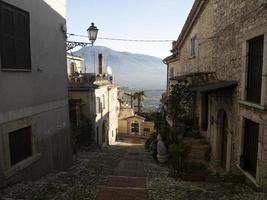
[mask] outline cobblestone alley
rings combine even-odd
[[[49,199],[58,200],[64,199],[69,200],[73,199],[77,200],[86,199],[91,200],[95,199],[102,200],[144,200],[148,199],[155,200],[173,200],[177,199],[204,200],[239,200],[243,199],[248,200],[265,200],[267,197],[262,193],[256,192],[245,185],[241,185],[228,183],[212,183],[190,182],[185,182],[169,177],[169,170],[167,166],[157,164],[141,145],[137,146],[119,146],[109,147],[102,150],[91,148],[78,153],[75,159],[73,166],[67,170],[55,174],[51,174],[36,181],[30,182],[24,182],[2,189],[0,193],[1,200],[11,200],[15,199],[24,200],[45,200]]]

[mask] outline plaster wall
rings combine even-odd
[[[63,13],[65,10],[64,4],[66,0],[54,1],[49,1],[49,4],[42,0],[4,0],[2,1],[13,5],[29,12],[30,18],[30,35],[31,63],[32,69],[26,72],[18,71],[6,71],[0,70],[0,94],[1,98],[0,111],[0,164],[0,185],[2,186],[11,182],[16,182],[22,180],[34,179],[51,171],[65,168],[71,164],[72,160],[72,155],[70,141],[67,95],[67,85],[66,54],[65,47],[66,39],[61,27],[66,25],[65,17]],[[19,163],[14,166],[10,166],[8,133],[26,126],[32,126],[32,132],[34,139],[33,149],[34,155],[25,161]]]

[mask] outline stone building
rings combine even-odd
[[[72,71],[75,73],[69,75],[69,99],[71,103],[70,112],[71,120],[78,125],[81,115],[89,120],[92,120],[93,124],[93,139],[97,144],[101,146],[106,145],[110,145],[115,144],[118,131],[118,121],[119,103],[117,98],[118,92],[118,87],[112,83],[112,76],[104,72],[104,62],[102,54],[99,54],[99,74],[89,73],[79,73],[76,71]],[[68,62],[73,62],[78,60],[75,57],[73,61],[70,57]],[[83,59],[80,60],[83,62]]]
[[[72,152],[70,144],[67,89],[66,53],[65,18],[65,0],[54,1],[48,0],[2,0],[0,3],[0,41],[0,94],[1,98],[0,113],[0,187],[15,182],[22,180],[30,180],[35,179],[54,170],[59,170],[70,166],[72,162]]]
[[[230,0],[226,1],[214,0],[196,0],[180,35],[177,41],[173,42],[172,55],[163,60],[168,64],[168,81],[170,85],[181,80],[185,80],[197,95],[196,108],[197,115],[202,134],[207,137],[212,148],[211,158],[213,163],[225,170],[225,174],[234,171],[238,171],[246,176],[248,180],[256,186],[267,189],[267,114],[266,110],[267,102],[267,24],[267,2],[264,0]],[[168,84],[167,93],[169,95],[169,85]]]
[[[143,138],[145,139],[150,137],[152,133],[155,133],[154,122],[146,121],[144,117],[140,116],[135,114],[132,108],[128,107],[122,107],[119,114],[118,129],[119,138],[130,137],[138,137]]]

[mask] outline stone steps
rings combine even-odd
[[[140,188],[123,188],[109,187],[105,187],[100,189],[97,200],[147,200],[148,198],[148,193],[146,189]]]
[[[107,186],[114,187],[121,187],[142,188],[146,188],[146,178],[144,177],[138,177],[120,176],[109,176],[107,182]]]
[[[146,179],[144,169],[144,165],[142,159],[143,152],[139,149],[129,148],[127,153],[121,161],[118,166],[114,171],[114,175],[110,175],[107,180],[107,184],[99,188],[98,197],[97,195],[97,200],[148,200],[148,193],[146,183]]]
[[[196,161],[205,161],[206,159],[206,155],[209,150],[209,145],[201,143],[201,139],[190,138],[186,138],[184,141],[185,143],[191,147],[191,151],[189,155],[189,160]]]

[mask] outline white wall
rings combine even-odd
[[[118,130],[118,121],[119,103],[117,99],[117,91],[118,91],[117,87],[116,87],[109,85],[104,85],[106,86],[101,86],[97,89],[95,91],[95,98],[100,97],[102,106],[102,112],[96,114],[96,124],[99,128],[99,141],[98,141],[101,145],[102,141],[102,126],[104,121],[108,122],[107,123],[108,139],[109,144],[111,145],[115,143],[116,135],[116,130]],[[105,106],[103,109],[103,94],[105,97]],[[94,137],[97,138],[97,136]]]
[[[73,61],[76,65],[76,70],[79,74],[79,72],[85,73],[85,64],[84,59],[80,58],[76,59],[76,57],[68,56],[67,59],[67,72],[69,76],[71,73],[71,64]]]
[[[43,0],[49,5],[57,12],[63,17],[65,18],[66,16],[66,0]]]
[[[109,91],[109,144],[114,144],[116,139],[116,132],[118,132],[118,121],[119,107],[119,103],[117,99],[118,89],[117,87],[112,87]]]

